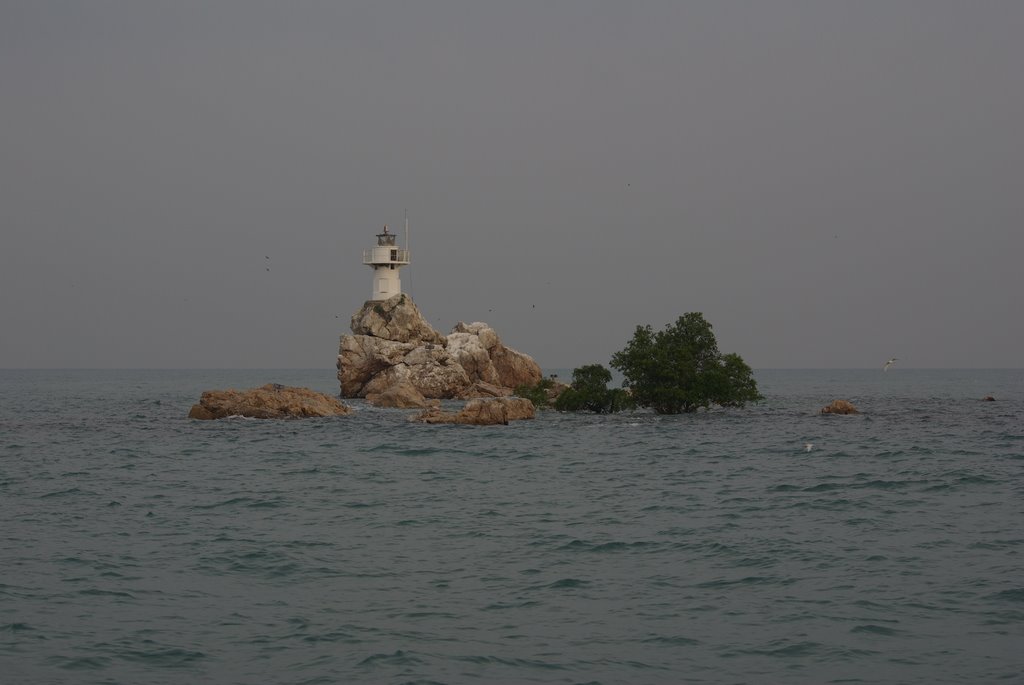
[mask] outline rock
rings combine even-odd
[[[379,393],[371,393],[366,396],[366,400],[371,404],[378,407],[407,409],[412,408],[424,408],[437,405],[437,400],[429,401],[419,392],[413,384],[407,381],[403,381]]]
[[[465,369],[472,381],[480,381],[509,388],[514,388],[519,385],[534,385],[542,379],[541,369],[530,356],[507,347],[501,342],[496,332],[485,323],[479,322],[468,324],[459,321],[448,336],[448,348]]]
[[[542,379],[542,373],[538,364],[528,355],[519,352],[500,344],[492,353],[491,359],[498,374],[499,384],[507,387],[514,388],[520,385],[534,385]]]
[[[201,404],[194,404],[191,408],[187,418],[203,420],[212,420],[218,418],[217,416]]]
[[[548,405],[552,405],[563,392],[571,387],[570,385],[553,378],[551,379],[553,384],[546,392],[546,397]]]
[[[471,384],[464,370],[451,356],[443,346],[432,344],[421,345],[391,341],[364,335],[341,336],[337,365],[342,397],[364,397],[368,394],[378,394],[399,383],[408,382],[427,398],[452,398]]]
[[[408,382],[427,398],[442,399],[454,397],[471,383],[463,368],[454,361],[442,347],[435,347],[432,351],[422,348],[414,348],[396,364],[378,373],[364,385],[360,394],[379,393],[399,383]]]
[[[508,397],[506,398],[498,398],[497,401],[504,403],[507,408],[507,414],[508,420],[523,420],[535,418],[537,409],[530,400],[524,398],[514,397]]]
[[[820,409],[822,414],[856,414],[860,413],[851,403],[845,400],[834,400],[832,403]]]
[[[445,337],[431,326],[424,318],[410,297],[400,294],[383,301],[369,301],[351,318],[351,329],[355,335],[365,335],[396,342],[431,343],[445,345]]]
[[[199,402],[190,409],[189,418],[208,420],[240,415],[245,417],[274,419],[337,416],[349,414],[352,410],[336,398],[305,388],[284,386],[277,384],[269,384],[256,388],[240,391],[234,389],[203,392]]]
[[[378,374],[402,362],[406,355],[417,347],[413,344],[396,342],[364,335],[341,336],[337,365],[342,397],[359,397],[365,395],[363,388]]]
[[[503,397],[513,395],[513,389],[495,385],[481,381],[477,381],[458,394],[457,399],[468,399],[492,397]]]
[[[478,336],[472,333],[458,330],[458,325],[455,330],[447,336],[447,350],[452,356],[465,370],[468,376],[472,381],[495,385],[499,383],[498,374],[493,364],[488,350]]]
[[[353,335],[341,336],[337,365],[342,397],[365,397],[372,394],[379,394],[400,383],[409,383],[425,398],[440,399],[505,396],[511,394],[517,385],[538,383],[542,375],[539,367],[531,357],[504,346],[492,328],[481,322],[459,323],[447,337],[441,335],[428,324],[410,298],[403,294],[382,302],[367,302],[351,320]]]
[[[481,398],[469,400],[459,412],[445,412],[438,408],[428,409],[411,419],[418,422],[433,424],[445,423],[475,425],[489,425],[506,424],[514,420],[533,419],[537,410],[529,400],[516,397],[501,397],[499,398]]]

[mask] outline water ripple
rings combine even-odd
[[[959,683],[1024,681],[1018,644],[1024,631],[1022,436],[1024,372],[919,372],[894,376],[863,372],[758,372],[769,399],[745,411],[719,410],[675,417],[640,413],[606,416],[542,413],[536,420],[498,428],[445,430],[398,421],[405,414],[367,408],[340,420],[280,423],[255,421],[193,422],[183,417],[202,388],[259,385],[263,372],[0,372],[7,393],[0,395],[0,560],[6,573],[0,584],[0,661],[10,682],[562,683],[835,682]],[[866,412],[851,420],[814,413],[841,392]],[[275,380],[333,391],[337,383],[314,372],[274,373]],[[981,388],[1000,397],[998,405],[973,401]]]

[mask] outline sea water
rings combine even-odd
[[[606,416],[541,412],[536,419],[493,428],[410,424],[407,411],[376,409],[356,400],[351,416],[297,421],[227,420],[204,422],[184,418],[203,390],[277,382],[337,393],[332,371],[0,371],[0,681],[7,683],[957,683],[1024,682],[1024,371],[917,371],[897,367],[890,370],[756,372],[765,401],[751,407],[674,416],[640,412]],[[863,410],[856,416],[821,416],[820,407],[840,397]]]

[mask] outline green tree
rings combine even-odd
[[[737,354],[720,354],[711,326],[698,311],[685,314],[661,331],[655,331],[649,326],[637,326],[634,335],[625,348],[612,356],[611,366],[624,374],[623,386],[630,390],[634,401],[641,406],[650,407],[660,414],[691,412],[715,404],[725,407],[743,407],[748,402],[755,402],[764,398],[759,392],[750,368]]]
[[[621,389],[608,389],[606,384],[612,380],[612,373],[601,364],[591,364],[574,369],[571,386],[562,392],[555,401],[555,408],[561,411],[589,411],[597,413],[610,413],[632,407],[630,395]]]
[[[516,396],[528,399],[533,403],[535,407],[542,409],[549,407],[548,395],[550,390],[554,388],[555,384],[554,380],[547,378],[542,378],[539,382],[532,386],[528,385],[519,385],[514,388],[514,393]]]

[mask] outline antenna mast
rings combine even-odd
[[[405,213],[406,259],[411,261],[411,254],[409,251],[409,233],[408,212],[406,208]],[[409,286],[410,297],[412,297],[413,291],[411,283],[411,269],[407,278]]]

